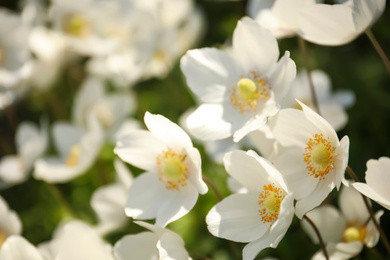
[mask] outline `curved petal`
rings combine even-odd
[[[170,232],[170,233],[167,232],[162,235],[160,239],[157,243],[157,247],[159,251],[159,260],[169,260],[180,259],[185,260],[189,259],[189,255],[188,253],[184,247],[184,245],[183,241],[179,235]]]
[[[367,162],[366,181],[366,183],[376,191],[381,197],[386,198],[386,200],[390,200],[389,192],[388,187],[389,189],[390,177],[387,170],[390,168],[390,157],[382,157],[377,160],[372,159]]]
[[[382,197],[382,196],[378,194],[376,190],[364,183],[352,183],[353,187],[361,193],[368,197],[369,198],[375,201],[387,209],[389,209],[390,211],[390,200]]]
[[[348,187],[343,185],[339,197],[339,206],[344,216],[348,222],[352,222],[365,223],[370,217],[362,197],[360,193],[352,187]]]
[[[366,247],[373,247],[378,243],[380,236],[380,234],[374,223],[372,219],[368,222],[368,223],[366,227],[366,234],[364,239],[364,243],[368,246]],[[381,210],[375,213],[375,217],[378,223],[380,223],[380,219],[384,212],[385,211]]]
[[[159,237],[151,232],[143,232],[133,235],[127,235],[123,237],[115,243],[114,248],[114,255],[117,260],[135,260],[144,259],[157,260],[159,259],[158,255],[158,251],[156,245]]]
[[[269,69],[275,65],[279,56],[279,48],[276,39],[271,32],[261,26],[249,17],[245,17],[238,22],[233,34],[233,54],[236,60],[238,60],[242,68],[247,72],[254,70],[266,75],[268,74]]]
[[[339,104],[334,103],[330,104],[329,103],[327,104],[319,104],[319,108],[323,117],[324,117],[335,130],[336,131],[338,131],[344,128],[347,123],[348,119],[348,115],[345,111],[343,107]]]
[[[206,184],[202,179],[201,161],[201,157],[199,152],[197,148],[193,148],[186,152],[188,153],[187,154],[188,160],[185,160],[189,162],[188,169],[189,173],[190,173],[188,177],[189,181],[193,184],[200,194],[204,194],[208,192],[208,188]]]
[[[254,193],[249,193],[247,194],[234,194],[227,197],[212,208],[206,217],[206,221],[209,232],[215,236],[238,242],[250,242],[260,238],[269,230],[270,225],[262,223],[258,210],[259,209],[257,199],[258,194]]]
[[[178,148],[190,149],[193,147],[192,142],[190,138],[185,131],[176,124],[172,122],[168,119],[163,116],[159,115],[153,115],[148,112],[146,112],[144,117],[145,123],[147,127],[153,135],[165,143],[168,147],[172,147],[173,149]]]
[[[78,144],[85,132],[84,130],[69,123],[62,122],[58,122],[52,127],[54,143],[57,149],[57,150],[62,158],[66,158],[73,145]]]
[[[0,165],[0,179],[4,182],[8,184],[18,184],[27,180],[28,176],[28,169],[25,168],[23,163],[20,158],[19,158],[15,156],[5,156],[1,158]]]
[[[359,33],[363,31],[368,27],[372,25],[377,19],[377,18],[381,16],[385,8],[386,1],[384,0],[354,0],[353,3],[352,11],[353,19],[356,29]]]
[[[227,90],[227,86],[232,84],[231,79],[236,78],[239,74],[236,64],[232,57],[227,52],[212,48],[205,48],[201,49],[189,50],[181,59],[180,64],[181,69],[185,76],[189,87],[203,102],[210,103],[221,103]]]

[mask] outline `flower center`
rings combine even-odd
[[[259,212],[263,223],[272,223],[278,219],[278,217],[280,209],[280,205],[283,200],[285,196],[282,193],[281,189],[274,186],[274,184],[270,184],[268,185],[264,185],[263,189],[260,193],[258,199],[259,197],[258,203],[260,207]]]
[[[311,139],[310,137],[305,149],[304,156],[304,160],[306,163],[306,168],[309,172],[309,176],[313,176],[316,178],[324,179],[329,172],[335,168],[334,166],[335,158],[338,154],[335,154],[335,147],[330,143],[329,138],[325,139],[322,134],[315,134]]]
[[[256,111],[258,103],[262,100],[267,100],[270,96],[268,92],[272,89],[271,88],[268,83],[268,78],[260,78],[260,73],[254,71],[250,71],[247,78],[241,77],[236,86],[229,91],[230,95],[230,102],[235,109],[238,109],[240,113],[251,111]]]
[[[168,190],[178,190],[182,187],[187,186],[188,169],[185,163],[186,156],[175,152],[170,149],[166,150],[168,151],[164,151],[156,158],[158,169],[159,180],[163,182]]]
[[[72,167],[77,165],[79,161],[79,158],[81,150],[80,145],[74,145],[70,150],[70,151],[67,158],[66,157],[65,162],[66,166]]]
[[[64,18],[62,22],[62,28],[64,32],[72,36],[81,38],[90,35],[91,31],[91,30],[90,26],[88,22],[82,15],[78,14],[69,14],[64,17]]]
[[[358,241],[363,242],[366,234],[366,226],[356,225],[347,224],[347,226],[345,230],[344,231],[342,241],[347,243],[351,242],[355,242]]]
[[[7,236],[0,228],[0,250],[3,244],[7,238]]]

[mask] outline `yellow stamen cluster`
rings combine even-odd
[[[174,190],[179,191],[180,187],[183,187],[187,185],[188,169],[185,163],[186,155],[179,154],[170,149],[162,152],[156,159],[158,170],[159,180],[164,183],[168,190]]]
[[[90,35],[91,31],[91,28],[89,23],[86,18],[79,14],[68,14],[63,18],[62,23],[62,30],[67,34],[76,37],[82,38]]]
[[[267,184],[269,185],[264,185],[263,189],[260,193],[258,197],[259,198],[258,203],[260,207],[259,212],[263,223],[271,223],[271,224],[278,219],[280,209],[280,205],[283,200],[285,196],[282,195],[282,192],[280,188],[276,188],[274,184]]]
[[[332,170],[335,169],[334,162],[335,164],[335,158],[338,154],[335,154],[335,147],[330,143],[329,138],[324,138],[323,134],[315,134],[311,139],[310,137],[303,155],[307,166],[306,167],[310,176],[314,176],[316,178],[320,177],[320,180],[324,179],[327,174]]]
[[[7,236],[0,228],[0,250],[3,244],[7,238]]]
[[[355,242],[358,241],[363,242],[366,235],[366,226],[358,223],[348,223],[344,231],[342,241],[347,243],[351,242]]]
[[[230,101],[231,105],[241,113],[252,111],[256,111],[258,103],[263,100],[269,99],[269,92],[271,88],[268,83],[268,78],[261,78],[260,73],[254,71],[250,71],[245,79],[242,75],[236,85],[229,91],[230,95]]]
[[[65,161],[66,166],[72,167],[77,165],[79,161],[79,157],[81,152],[81,149],[79,145],[74,145],[71,149],[68,156],[65,160]]]

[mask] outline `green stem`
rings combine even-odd
[[[56,200],[69,215],[74,218],[79,218],[78,214],[77,214],[66,200],[59,188],[54,184],[48,183],[46,183],[47,188]]]
[[[311,94],[311,98],[314,108],[315,111],[320,115],[321,115],[314,85],[311,72],[311,67],[310,69],[308,54],[306,42],[303,38],[299,37],[298,36],[298,41],[302,58],[303,64],[307,73],[308,80],[310,88]]]
[[[377,52],[382,60],[387,69],[390,75],[390,62],[387,56],[382,48],[376,39],[374,35],[370,29],[367,29],[365,32],[367,36],[371,42]]]
[[[315,232],[319,240],[320,245],[326,259],[327,260],[329,260],[329,256],[327,252],[325,244],[321,235],[318,229],[313,221],[306,215],[304,215],[303,218],[311,225]]]
[[[204,182],[212,189],[216,196],[218,200],[218,201],[222,201],[223,197],[219,191],[217,187],[211,179],[204,175],[202,177]]]
[[[378,231],[379,231],[381,239],[388,253],[389,255],[390,253],[390,244],[383,230],[380,226],[371,207],[367,198],[365,195],[361,194],[365,205],[374,224]],[[348,164],[346,171],[355,182],[360,182],[359,179],[355,173],[349,165]]]

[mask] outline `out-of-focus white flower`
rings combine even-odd
[[[14,185],[26,181],[33,166],[35,161],[46,151],[48,139],[46,126],[44,126],[40,129],[34,124],[30,122],[22,122],[16,130],[15,141],[16,145],[17,155],[8,155],[3,157],[0,162],[0,181],[8,185]]]
[[[248,15],[254,19],[262,26],[270,30],[276,38],[282,38],[296,35],[300,28],[299,25],[298,18],[301,10],[305,5],[314,4],[316,0],[293,0],[295,1],[287,0],[249,0],[247,7],[247,11]]]
[[[128,221],[128,219],[124,211],[125,208],[128,190],[133,181],[132,174],[120,160],[116,159],[114,162],[114,166],[117,174],[117,180],[115,183],[102,186],[93,193],[91,199],[91,205],[98,217],[98,222],[96,228],[100,234],[106,234],[125,226]]]
[[[9,236],[14,235],[20,235],[22,231],[22,224],[18,216],[14,211],[9,209],[8,205],[4,199],[0,196],[0,217],[1,215],[0,222],[0,253],[2,250],[1,251],[2,247],[3,244]]]
[[[67,50],[66,40],[58,32],[50,30],[42,26],[39,26],[32,29],[29,38],[29,45],[36,58],[33,62],[33,72],[31,76],[31,80],[33,85],[38,88],[45,88],[50,86],[55,80],[57,78],[61,68],[67,59],[71,56]]]
[[[121,4],[126,4],[125,1],[116,2],[108,1],[86,0],[73,0],[67,1],[53,0],[50,10],[50,18],[53,23],[53,29],[61,33],[69,46],[73,51],[81,55],[93,56],[106,55],[113,51],[120,46],[122,39],[113,31],[114,27],[121,23],[116,23],[121,9]]]
[[[390,158],[386,157],[382,157],[377,160],[370,159],[367,163],[367,169],[365,179],[367,183],[352,183],[353,187],[361,193],[380,204],[387,209],[390,210],[390,192],[389,194],[390,176],[389,172],[390,166]]]
[[[0,8],[0,18],[1,22],[0,27],[0,107],[5,107],[14,101],[18,94],[20,94],[26,91],[26,83],[31,73],[30,52],[28,46],[28,40],[29,28],[23,22],[20,16],[12,13],[4,8]]]
[[[322,45],[340,45],[345,44],[353,40],[357,37],[369,27],[373,25],[378,18],[384,12],[386,0],[353,0],[351,1],[344,1],[344,3],[331,5],[325,4],[319,4],[305,5],[300,12],[299,19],[300,34],[305,40]]]
[[[23,237],[18,235],[12,235],[7,238],[0,250],[0,260],[27,260],[25,259],[34,260],[44,260],[43,256],[40,253],[34,245],[33,245]]]
[[[156,225],[163,227],[169,223],[178,219],[188,213],[196,203],[198,197],[198,193],[203,194],[207,192],[207,185],[203,182],[201,172],[201,160],[199,152],[193,145],[188,135],[177,125],[161,115],[153,115],[146,111],[144,121],[150,131],[140,130],[135,130],[127,134],[120,137],[114,151],[122,160],[147,171],[135,179],[129,190],[128,199],[125,210],[127,215],[136,219],[147,219],[156,218]]]
[[[77,94],[76,94],[72,112],[74,124],[85,128],[88,123],[88,119],[91,115],[95,117],[108,137],[112,139],[115,134],[129,114],[134,111],[135,107],[136,101],[129,91],[126,90],[118,91],[112,94],[106,92],[103,80],[97,77],[88,77],[83,83]]]
[[[289,190],[281,174],[268,162],[252,151],[245,152],[241,151],[235,151],[227,154],[224,159],[227,172],[239,182],[243,186],[247,189],[246,193],[233,194],[223,200],[211,209],[206,217],[206,221],[209,231],[215,236],[238,242],[250,243],[244,247],[243,254],[243,260],[254,259],[261,250],[267,247],[276,247],[284,236],[291,223],[294,214],[293,195]]]
[[[53,127],[53,135],[55,147],[59,153],[59,157],[54,156],[38,159],[35,163],[35,169],[33,175],[35,179],[42,180],[51,183],[61,183],[69,181],[84,173],[93,163],[100,149],[103,137],[103,134],[101,129],[94,117],[90,117],[89,128],[86,130],[68,123],[62,122],[57,122]]]
[[[304,104],[298,101],[301,106],[303,111],[295,109],[284,109],[279,112],[273,131],[276,141],[285,147],[276,153],[271,160],[279,171],[283,174],[297,201],[296,206],[296,214],[300,219],[307,212],[320,204],[333,189],[335,187],[340,188],[341,183],[344,179],[344,173],[348,163],[349,141],[347,136],[343,137],[340,142],[335,131],[328,122]]]
[[[21,15],[24,23],[27,24],[31,26],[36,26],[43,25],[47,20],[47,8],[44,0],[22,0],[19,2],[19,6],[21,10]]]
[[[324,71],[316,70],[311,72],[314,87],[321,115],[327,120],[336,131],[341,130],[346,124],[348,120],[348,116],[344,108],[348,108],[354,103],[355,97],[353,92],[349,90],[342,90],[336,91],[333,95],[331,92],[331,82],[329,77]],[[306,71],[302,70],[293,82],[290,89],[283,102],[282,107],[286,108],[289,107],[293,107],[297,108],[297,104],[295,100],[297,99],[313,109],[313,104],[311,100],[311,96],[310,85],[308,81],[308,77]]]
[[[112,253],[112,246],[104,241],[92,227],[81,221],[73,221],[60,225],[55,231],[52,240],[41,244],[38,247],[39,251],[44,257],[44,259],[69,260],[69,259],[76,260],[84,260],[88,259],[101,260],[114,260]]]
[[[307,216],[314,222],[327,246],[326,248],[331,260],[340,260],[349,259],[359,254],[365,244],[368,247],[374,247],[377,243],[379,239],[379,232],[376,228],[372,220],[368,221],[370,217],[364,203],[361,195],[352,187],[343,186],[339,199],[339,204],[341,212],[332,206],[327,205],[321,206],[307,213]],[[312,239],[314,243],[319,243],[318,238],[310,224],[304,218],[301,223],[304,229]],[[325,259],[321,250],[312,259]],[[382,210],[377,212],[375,216],[378,222],[384,212]]]
[[[276,39],[269,31],[259,26],[256,22],[249,18],[243,18],[238,24],[233,35],[233,54],[212,48],[205,48],[188,51],[181,60],[181,68],[186,77],[187,83],[192,91],[197,95],[204,104],[200,105],[196,111],[187,118],[187,125],[193,135],[202,140],[215,140],[222,139],[232,136],[235,142],[241,139],[250,132],[259,128],[265,124],[267,117],[274,115],[278,110],[282,99],[288,90],[288,86],[295,77],[296,71],[295,64],[289,57],[289,51],[278,61],[279,51]]]
[[[150,230],[151,232],[144,232],[133,235],[126,235],[115,244],[114,249],[114,255],[117,260],[133,260],[144,259],[167,260],[186,260],[191,259],[184,247],[184,241],[179,235],[167,229],[155,226],[145,222],[139,221],[135,221],[135,223]]]

